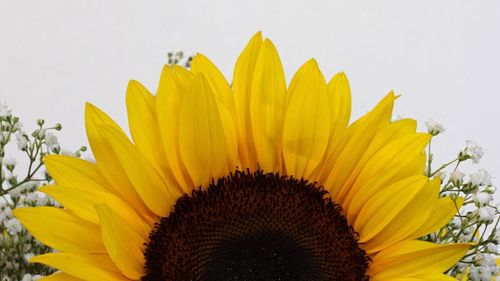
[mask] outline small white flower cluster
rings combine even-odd
[[[45,121],[41,119],[37,120],[37,127],[30,135],[24,131],[18,117],[13,116],[9,107],[0,101],[0,281],[33,281],[53,272],[51,268],[38,264],[30,264],[29,260],[35,255],[51,252],[51,248],[44,246],[28,233],[18,220],[12,216],[12,210],[18,207],[35,206],[59,206],[56,202],[43,193],[37,191],[38,186],[51,183],[51,178],[44,170],[43,157],[48,154],[58,154],[67,153],[79,157],[87,148],[83,147],[75,152],[71,152],[61,149],[57,137],[54,133],[62,128],[60,124],[50,127],[44,127]],[[14,140],[20,153],[27,156],[28,161],[19,161],[23,163],[29,162],[27,171],[18,171],[18,161],[11,156],[7,156],[7,145]],[[24,178],[17,176],[23,174]]]
[[[498,267],[496,263],[496,257],[491,254],[485,254],[479,253],[474,256],[470,256],[466,258],[456,266],[462,272],[468,272],[467,276],[467,280],[476,281],[484,281],[499,280],[498,275],[499,271]]]
[[[469,161],[473,164],[477,164],[484,154],[483,149],[475,142],[467,141],[465,147],[458,153],[456,158],[433,171],[431,170],[432,158],[429,159],[428,166],[426,170],[427,174],[441,179],[441,196],[448,195],[456,201],[461,197],[464,203],[455,216],[448,224],[439,231],[423,238],[425,240],[443,244],[464,242],[473,243],[470,250],[461,262],[451,269],[448,274],[460,280],[483,281],[500,280],[499,271],[496,260],[500,254],[498,246],[500,242],[500,204],[495,204],[493,196],[497,189],[493,184],[491,175],[484,169],[479,169],[467,176],[459,169],[461,165]],[[429,133],[435,136],[445,130],[440,123],[433,121],[427,123]],[[453,166],[452,172],[446,173],[445,169]]]
[[[463,160],[472,159],[473,163],[477,164],[484,154],[483,148],[477,144],[479,143],[469,140],[468,140],[465,147],[459,154],[459,158]]]
[[[36,191],[38,184],[30,183],[20,187],[21,192],[16,192],[15,197],[8,194],[0,195],[0,269],[0,280],[37,280],[43,275],[48,275],[54,271],[42,265],[34,264],[30,264],[29,260],[35,255],[46,253],[52,250],[48,247],[43,245],[33,238],[24,228],[21,224],[12,214],[12,210],[18,207],[49,206],[55,206],[58,204],[43,193]]]

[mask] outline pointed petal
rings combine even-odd
[[[114,165],[121,166],[132,184],[142,200],[152,212],[161,217],[168,215],[176,200],[180,197],[180,193],[174,188],[169,188],[162,177],[138,151],[130,141],[112,127],[104,126],[100,126],[100,132],[105,138],[109,142],[109,146],[117,157],[119,161]]]
[[[372,262],[368,274],[379,280],[385,280],[381,278],[390,278],[404,276],[418,276],[422,274],[443,273],[459,261],[470,248],[470,244],[437,244],[421,241],[413,240],[411,241],[403,241],[385,249],[372,258]]]
[[[350,86],[346,75],[342,72],[337,74],[329,81],[328,86],[328,93],[330,98],[331,114],[331,124],[336,127],[333,129],[342,128],[346,128],[349,122],[351,113],[351,95]]]
[[[336,202],[342,203],[347,191],[345,188],[340,195],[340,189],[351,176],[353,171],[359,163],[365,152],[378,130],[389,123],[392,114],[392,110],[395,98],[394,94],[391,92],[369,113],[357,121],[348,128],[350,132],[342,136],[346,139],[345,144],[341,145],[338,150],[334,150],[324,165],[325,169],[322,176],[320,177],[320,181],[330,193]]]
[[[240,155],[243,169],[248,168],[252,170],[256,169],[257,163],[255,156],[256,154],[253,139],[252,125],[250,111],[250,100],[252,84],[256,62],[263,43],[262,35],[261,32],[257,32],[251,39],[237,60],[233,77],[233,91],[238,115],[240,118],[239,122],[238,139]]]
[[[87,104],[85,111],[85,120],[88,138],[98,166],[102,173],[113,189],[114,193],[118,195],[131,205],[138,213],[145,217],[155,217],[146,206],[141,199],[134,188],[122,166],[115,164],[120,162],[109,142],[101,133],[99,128],[104,125],[112,127],[117,133],[126,139],[126,136],[116,123],[103,112],[94,106]]]
[[[222,124],[223,124],[228,151],[228,164],[233,170],[239,164],[238,145],[238,140],[236,124],[238,122],[234,98],[232,91],[229,85],[222,74],[212,62],[208,58],[201,54],[197,54],[193,59],[191,66],[191,69],[194,74],[202,74],[207,80],[211,88],[217,103]]]
[[[201,75],[197,75],[188,89],[186,93],[180,109],[179,124],[179,148],[181,157],[184,165],[189,173],[194,185],[191,187],[206,186],[212,179],[216,179],[228,173],[227,156],[227,146],[226,144],[224,130],[215,99],[206,79]]]
[[[364,249],[369,253],[373,253],[381,250],[391,245],[404,239],[408,239],[410,240],[418,238],[414,236],[412,238],[411,234],[421,227],[429,217],[437,202],[440,186],[440,179],[435,179],[430,181],[422,187],[407,205],[397,211],[396,217],[375,236],[364,245]]]
[[[446,225],[458,212],[464,202],[464,198],[458,197],[455,201],[449,197],[443,197],[438,200],[435,207],[431,212],[432,215],[426,220],[424,224],[415,231],[411,236],[414,237],[421,237],[438,230],[442,227]]]
[[[283,70],[279,56],[274,46],[270,40],[266,39],[261,48],[256,63],[251,86],[250,107],[250,114],[253,142],[255,145],[257,160],[260,167],[267,172],[277,172],[282,165],[281,146],[283,138],[283,124],[286,106],[286,84]]]
[[[44,264],[58,269],[70,275],[75,276],[88,281],[100,281],[104,280],[109,281],[127,281],[131,280],[121,274],[107,254],[85,254],[63,253],[51,253],[33,257],[30,261],[31,262]]]
[[[362,207],[376,194],[386,187],[394,183],[415,175],[422,175],[425,165],[426,158],[424,153],[418,153],[414,154],[411,154],[401,158],[399,163],[397,162],[385,168],[376,176],[365,182],[355,183],[352,187],[352,193],[351,197],[347,197],[346,201],[348,200],[347,204],[344,204],[345,211],[349,221],[354,222],[359,214]]]
[[[165,155],[161,141],[156,113],[155,102],[155,98],[143,85],[133,79],[127,86],[126,101],[130,131],[134,142],[137,148],[146,159],[155,166],[158,171],[164,170],[167,166]]]
[[[101,191],[106,191],[113,190],[108,184],[96,165],[90,162],[78,158],[61,155],[48,155],[44,157],[45,165],[49,173],[57,184],[67,186],[74,186],[88,190]]]
[[[118,215],[111,210],[108,206],[102,204],[96,206],[96,210],[101,220],[101,232],[104,244],[111,258],[120,271],[126,276],[133,280],[139,280],[144,273],[144,264],[143,245],[148,241],[140,236],[129,226],[129,222],[125,221]]]
[[[344,188],[348,188],[347,195],[344,201],[344,206],[348,206],[351,202],[351,199],[359,192],[364,192],[364,190],[359,187],[366,184],[370,179],[378,177],[382,174],[382,171],[386,171],[391,169],[401,171],[401,164],[407,157],[422,153],[427,145],[431,136],[428,134],[414,133],[402,137],[381,147],[366,163],[363,167],[359,168],[361,172],[357,172],[357,177],[354,179],[350,179],[351,184],[347,187],[344,184]]]
[[[13,211],[13,215],[24,225],[33,236],[49,247],[62,251],[67,251],[79,253],[104,253],[105,249],[100,236],[100,232],[98,226],[83,220],[73,215],[68,211],[63,209],[52,207],[37,207],[33,208],[18,208]]]
[[[345,74],[343,73],[337,73],[330,81],[327,86],[328,87],[329,103],[331,120],[330,123],[331,130],[329,142],[325,154],[326,156],[335,155],[334,151],[338,149],[345,140],[344,136],[347,131],[347,127],[349,123],[351,111],[351,95],[349,83]],[[325,164],[328,159],[325,156],[323,160],[314,176],[314,180],[319,180],[318,175],[325,167]],[[325,168],[331,168],[331,166],[329,166]]]
[[[287,173],[295,176],[299,178],[303,177],[307,179],[322,160],[330,137],[330,118],[329,103],[326,83],[315,60],[310,60],[299,69],[291,82],[288,95],[289,99],[284,126],[283,152]]]
[[[96,204],[107,204],[114,212],[118,214],[140,235],[145,239],[147,239],[155,221],[145,222],[143,220],[128,204],[118,197],[108,192],[81,189],[79,188],[69,187],[53,185],[54,186],[44,186],[39,188],[39,191],[46,193],[55,199],[75,215],[85,220],[97,225],[100,224],[100,220],[95,209]]]
[[[180,164],[177,151],[178,127],[178,117],[181,100],[187,86],[178,82],[179,72],[174,72],[170,66],[165,66],[162,71],[159,86],[157,91],[156,106],[156,110],[163,147],[166,154],[168,167],[165,171],[168,177],[174,178],[177,183],[177,188],[181,191],[190,192],[187,172],[183,170]]]
[[[371,239],[389,225],[393,219],[397,217],[400,211],[407,206],[423,187],[427,181],[426,176],[415,176],[395,183],[381,190],[369,201],[365,205],[361,210],[354,224],[354,229],[359,232],[361,242],[363,243]]]

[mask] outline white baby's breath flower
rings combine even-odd
[[[493,196],[491,194],[484,192],[479,192],[473,195],[474,202],[475,202],[477,206],[484,206],[491,202],[493,200]]]
[[[495,212],[492,208],[488,207],[480,207],[477,211],[479,218],[481,222],[491,223],[493,220],[495,216]]]
[[[470,175],[470,182],[472,185],[479,186],[488,186],[492,185],[491,176],[485,169],[479,169],[477,172]]]
[[[0,101],[0,118],[4,118],[10,116],[11,116],[11,110],[6,104],[4,101]]]
[[[463,173],[458,170],[456,170],[451,173],[450,174],[450,179],[455,186],[459,186],[463,183],[464,173]]]
[[[53,151],[55,150],[59,150],[60,148],[60,147],[57,136],[54,134],[50,132],[47,132],[45,140],[47,145],[49,149]]]
[[[426,128],[427,126],[428,133],[434,136],[439,134],[445,131],[445,129],[441,123],[435,120],[429,120],[425,122]]]
[[[27,135],[24,131],[20,130],[16,132],[15,136],[18,149],[22,150],[26,150],[28,145]]]
[[[12,235],[16,235],[22,231],[22,227],[20,223],[17,219],[13,218],[10,219],[4,222],[4,225],[8,232]]]
[[[35,256],[32,252],[31,252],[24,254],[24,255],[23,257],[26,262],[29,262],[31,259],[32,258]]]
[[[62,155],[74,157],[77,157],[77,154],[71,151],[64,149],[62,149],[60,153]]]
[[[38,275],[32,275],[28,273],[24,275],[21,281],[35,281],[39,280],[42,276]]]
[[[446,178],[447,174],[446,176],[446,172],[442,171],[438,171],[440,172],[435,173],[434,178],[440,178],[440,181],[443,182]]]
[[[472,281],[490,281],[492,277],[492,275],[490,271],[487,267],[481,266],[471,266],[469,274],[469,279]]]
[[[498,248],[498,247],[499,246],[494,243],[487,243],[486,245],[486,249],[491,252],[496,252]]]
[[[456,217],[454,217],[450,222],[449,224],[452,229],[460,229],[461,227],[461,222],[460,218]]]
[[[467,139],[466,143],[466,147],[460,152],[459,157],[467,159],[471,159],[473,163],[477,164],[484,154],[483,148],[479,146],[478,143]]]

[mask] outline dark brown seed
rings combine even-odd
[[[366,273],[368,260],[363,250],[359,247],[357,235],[349,225],[343,215],[341,207],[326,196],[327,192],[313,183],[291,177],[259,171],[254,173],[238,171],[213,183],[207,188],[193,191],[191,195],[185,195],[179,199],[170,215],[161,219],[150,236],[150,241],[146,246],[146,273],[142,280],[147,281],[356,281],[368,280]]]

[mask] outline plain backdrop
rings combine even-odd
[[[356,1],[279,1],[267,0],[237,1],[138,1],[122,0],[108,1],[96,0],[65,1],[0,1],[0,96],[24,122],[27,129],[32,129],[36,118],[44,117],[49,123],[62,122],[65,129],[58,137],[64,148],[75,149],[86,142],[83,120],[84,103],[88,101],[102,108],[126,128],[125,89],[129,79],[136,79],[154,91],[168,51],[181,49],[188,53],[201,52],[213,60],[230,81],[235,61],[250,37],[258,30],[273,40],[281,56],[288,80],[304,61],[315,57],[327,79],[339,71],[345,71],[350,80],[353,97],[353,116],[357,117],[371,109],[376,102],[392,89],[403,96],[397,101],[395,114],[417,119],[422,130],[425,120],[436,119],[443,123],[447,131],[432,142],[438,162],[452,159],[468,140],[476,140],[484,147],[485,155],[479,164],[466,168],[471,171],[486,167],[497,179],[500,172],[500,97],[500,0]]]

